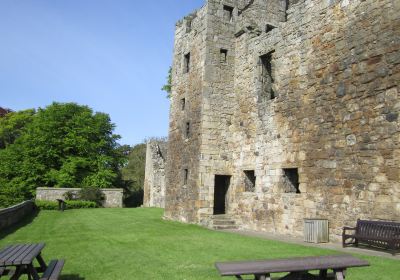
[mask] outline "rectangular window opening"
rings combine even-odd
[[[299,177],[298,168],[285,168],[287,169],[283,169],[284,173],[284,179],[285,187],[285,191],[288,192],[300,194],[300,188]]]
[[[183,172],[183,185],[187,185],[188,181],[189,174],[189,170],[188,169],[184,169]]]
[[[267,33],[271,31],[277,27],[270,24],[266,24],[266,33]]]
[[[182,111],[185,110],[186,105],[186,101],[185,98],[182,98],[180,104],[181,102],[181,109]]]
[[[188,73],[190,70],[190,53],[187,53],[184,57],[184,73]]]
[[[220,49],[220,63],[225,63],[227,62],[227,58],[228,50],[224,49]]]
[[[261,94],[261,101],[275,99],[276,95],[273,88],[274,88],[274,83],[275,79],[274,76],[273,57],[274,51],[272,51],[264,55],[260,56],[261,72],[261,81],[262,85]]]
[[[188,138],[190,137],[190,122],[186,122],[185,129],[185,137]]]
[[[253,170],[246,170],[245,172],[244,170],[245,178],[245,191],[248,192],[254,192],[255,190],[255,186],[256,180],[255,171]]]
[[[224,5],[223,8],[223,12],[224,20],[231,22],[233,19],[233,14],[234,8],[230,6]]]
[[[190,33],[192,29],[192,19],[188,18],[187,20],[186,18],[186,33]]]

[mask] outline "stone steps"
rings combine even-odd
[[[215,215],[213,216],[212,217],[212,229],[219,230],[238,229],[238,228],[234,219],[233,219],[228,215]]]

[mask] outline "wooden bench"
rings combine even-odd
[[[393,255],[400,250],[400,223],[395,222],[381,221],[376,221],[362,220],[358,219],[357,222],[356,227],[344,227],[342,235],[342,243],[343,247],[351,245],[358,247],[359,244],[361,244],[384,249],[391,251]],[[352,233],[348,233],[349,230]]]
[[[243,279],[242,276],[247,275],[254,275],[255,280],[271,280],[271,274],[274,273],[290,273],[289,274],[279,279],[329,279],[344,280],[346,268],[355,267],[369,266],[368,262],[354,257],[350,255],[334,255],[332,256],[302,257],[298,258],[280,259],[236,262],[229,262],[217,263],[215,264],[221,276],[234,276],[238,279]],[[313,270],[319,270],[319,275],[309,274]],[[333,270],[333,275],[328,278],[328,269]]]
[[[58,280],[65,262],[64,260],[51,260],[45,271],[40,279],[41,280]]]

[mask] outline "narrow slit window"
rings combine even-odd
[[[227,63],[227,60],[228,50],[224,49],[221,49],[220,52],[220,63]]]
[[[190,70],[190,53],[187,53],[184,57],[184,73],[188,73]]]
[[[230,6],[224,5],[223,8],[223,14],[224,20],[231,22],[233,19],[233,14],[234,8]]]
[[[274,80],[275,82],[274,74],[273,59],[274,51],[272,51],[260,57],[261,71],[261,82],[262,86],[261,91],[261,101],[270,100],[275,98],[276,97],[276,93],[274,91]]]
[[[300,189],[299,177],[298,168],[285,168],[287,169],[283,169],[284,177],[285,192],[289,192],[301,194]]]
[[[185,110],[186,105],[186,101],[185,98],[182,98],[180,104],[181,102],[181,109],[182,111]]]
[[[244,170],[245,178],[245,191],[248,192],[254,192],[255,190],[256,179],[255,172],[254,170],[246,170],[245,172]]]
[[[191,127],[190,122],[186,122],[185,127],[185,137],[188,138],[190,137],[190,133]]]
[[[188,18],[187,20],[186,18],[186,33],[190,33],[192,29],[192,19]]]
[[[188,169],[184,169],[183,172],[183,185],[187,185],[188,181],[189,174],[189,170]]]

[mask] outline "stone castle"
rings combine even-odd
[[[212,227],[214,215],[224,214],[233,219],[239,228],[302,236],[304,218],[317,218],[328,219],[330,232],[334,239],[340,235],[342,226],[355,224],[357,218],[393,220],[400,220],[400,100],[399,96],[400,64],[400,0],[208,0],[203,7],[177,23],[175,36],[168,150],[165,169],[165,218]]]

